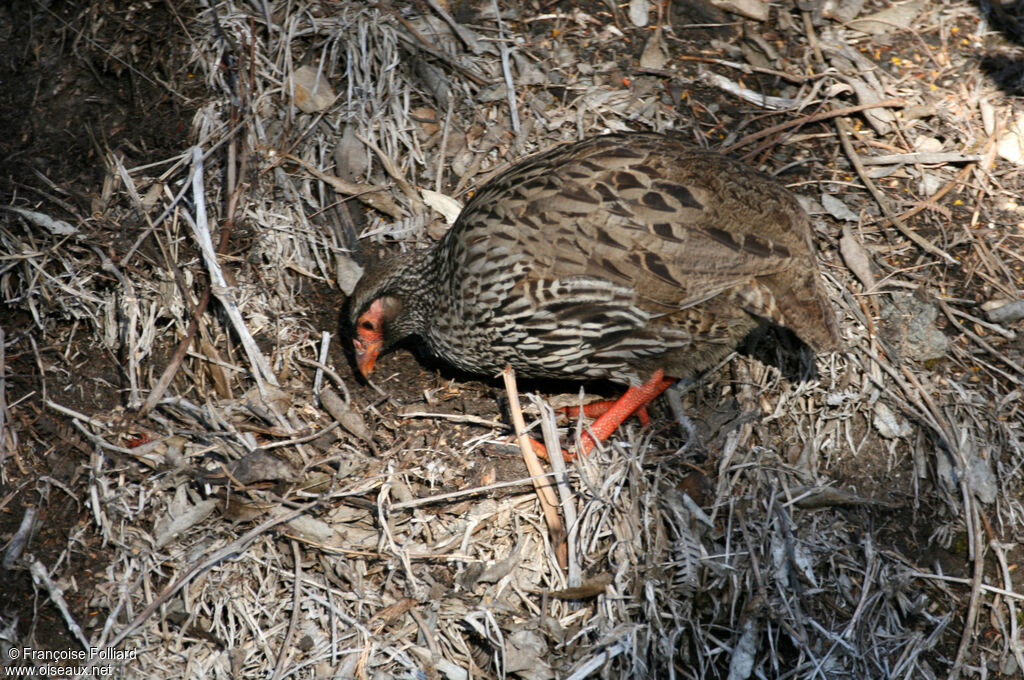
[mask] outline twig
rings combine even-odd
[[[183,183],[178,193],[160,215],[154,220],[150,221],[147,214],[146,218],[148,226],[138,237],[130,248],[120,259],[120,265],[124,267],[148,236],[172,214],[178,205],[184,198],[192,185],[192,175]],[[243,121],[227,132],[222,138],[215,142],[205,153],[203,159],[208,158],[219,149],[219,147],[233,139],[235,135],[247,121]],[[159,180],[162,181],[176,171],[189,155],[187,151]],[[197,169],[193,166],[191,172],[195,173]],[[136,172],[141,168],[135,168]]]
[[[174,354],[158,380],[151,390],[149,395],[140,410],[140,414],[144,415],[149,412],[159,403],[175,375],[179,366],[188,352],[197,331],[200,320],[205,313],[211,296],[211,290],[209,284],[207,284],[198,304],[193,313],[185,333]]]
[[[933,580],[948,583],[952,583],[960,585],[971,585],[972,579],[928,572],[914,571],[910,571],[907,575],[911,578],[916,578],[924,580]],[[1007,588],[1000,588],[986,584],[981,584],[981,591],[1024,602],[1024,594],[1019,593]]]
[[[280,385],[265,357],[259,349],[247,327],[228,284],[221,269],[212,243],[206,214],[201,150],[197,147],[193,147],[193,160],[196,165],[196,171],[193,176],[193,199],[195,203],[195,219],[186,212],[182,213],[190,225],[207,266],[211,279],[211,290],[223,306],[242,345],[250,361],[252,373],[262,394],[265,392],[264,382],[274,386]]]
[[[294,574],[293,578],[292,601],[292,608],[288,628],[279,648],[271,680],[279,680],[283,675],[286,662],[291,658],[292,644],[297,630],[301,607],[302,575],[302,558],[298,541],[291,540]]]
[[[579,586],[582,582],[583,576],[577,556],[579,526],[573,490],[568,478],[565,460],[557,432],[554,412],[550,405],[537,396],[531,394],[530,398],[541,412],[541,426],[545,444],[561,503],[562,511],[568,531],[566,539],[566,552],[567,562],[566,579],[569,587]]]
[[[698,78],[711,86],[716,87],[743,100],[766,109],[777,110],[794,109],[798,103],[796,99],[766,95],[743,87],[734,81],[703,67],[698,67]]]
[[[121,289],[116,297],[121,317],[121,325],[122,342],[126,345],[127,365],[126,370],[129,381],[129,389],[128,408],[133,409],[138,408],[142,401],[139,394],[139,358],[143,356],[145,351],[140,346],[139,328],[140,320],[139,298],[132,283],[110,259],[100,247],[92,244],[91,248],[101,262],[101,269],[111,274],[119,282]],[[133,183],[126,175],[124,179],[135,188]],[[122,165],[117,161],[118,168],[124,169]]]
[[[263,451],[268,451],[272,449],[306,443],[322,436],[341,426],[339,422],[333,422],[323,428],[313,431],[306,434],[294,437],[289,439],[271,443],[263,443],[260,447]]]
[[[954,265],[960,265],[954,258],[909,228],[891,209],[886,198],[870,179],[864,167],[849,138],[851,132],[844,118],[837,118],[835,122],[839,133],[839,138],[846,154],[865,186],[875,199],[885,215],[902,234],[924,250],[932,254],[945,259],[947,263]]]
[[[534,485],[549,528],[559,565],[564,571],[567,567],[567,558],[565,542],[566,534],[557,510],[558,501],[527,434],[520,403],[513,369],[508,365],[501,373],[508,396],[511,415],[518,443],[528,470],[534,480]]]
[[[34,582],[45,586],[51,601],[61,613],[69,629],[85,650],[89,650],[90,646],[81,627],[76,622],[68,607],[63,595],[63,591],[51,578],[46,568],[37,559],[33,559],[30,564],[30,571]]]
[[[870,109],[884,107],[901,107],[905,104],[899,99],[888,99],[878,102],[870,103],[837,109],[828,110],[809,115],[774,126],[765,129],[742,138],[720,151],[724,153],[729,153],[760,139],[793,128],[801,127],[811,123],[851,114]]]
[[[976,166],[972,164],[962,169],[954,179],[949,182],[929,198],[928,202],[919,204],[894,218],[887,215],[887,219],[880,226],[889,226],[895,224],[894,219],[905,220],[917,214],[927,208],[930,204],[934,204],[955,187],[961,184],[966,177]]]
[[[518,113],[515,85],[510,66],[509,55],[500,8],[497,0],[492,0],[499,34],[499,46],[502,69],[506,87],[506,94],[509,104],[512,129],[517,135],[520,131],[520,123]]]
[[[1013,597],[1008,597],[1006,603],[1008,615],[1010,634],[1007,640],[1007,645],[1015,656],[1018,668],[1024,669],[1024,643],[1021,639],[1017,612]],[[1012,592],[1013,582],[1003,546],[997,541],[993,539],[988,543],[998,561],[1003,581],[1004,587]]]
[[[984,350],[1005,363],[1016,371],[1018,376],[1024,376],[1024,366],[1015,362],[1005,353],[999,351],[980,336],[969,329],[966,324],[960,323],[956,316],[957,312],[940,299],[936,299],[940,307],[956,329],[963,333]],[[1004,373],[1006,377],[1018,385],[1022,384],[1022,379],[1013,375]],[[968,314],[958,313],[964,316],[971,318]],[[978,323],[982,320],[972,319]]]
[[[603,666],[609,666],[612,659],[634,647],[634,642],[630,640],[620,640],[600,651],[596,653],[585,662],[578,667],[572,674],[566,677],[566,680],[583,680],[599,669]]]
[[[674,58],[679,61],[688,61],[706,63],[742,71],[746,74],[757,73],[768,75],[796,83],[802,83],[827,77],[831,77],[831,73],[818,73],[807,75],[792,74],[779,70],[756,66],[752,64],[737,62],[717,58],[689,55],[679,55]],[[654,75],[669,76],[675,76],[675,73],[661,69],[638,67],[635,71]],[[669,41],[680,41],[677,37],[668,34]]]
[[[357,132],[354,136],[369,148],[376,153],[384,169],[393,180],[397,183],[399,187],[409,200],[414,212],[421,215],[425,210],[422,198],[415,188],[409,183],[398,169],[393,160],[375,143]]]
[[[480,49],[476,35],[470,30],[460,24],[435,0],[426,0],[427,4],[444,20],[463,43],[475,54],[479,53]]]
[[[321,390],[324,372],[331,340],[331,333],[326,331],[322,335],[318,360],[321,366],[317,367],[314,379],[314,387],[313,391],[317,398]],[[346,403],[350,402],[350,394],[342,381],[341,388],[344,394]],[[339,380],[341,376],[337,376]]]
[[[444,169],[447,158],[447,152],[449,136],[451,129],[451,124],[454,111],[454,99],[449,88],[447,94],[445,119],[443,124],[440,151],[438,154],[437,165],[435,172],[435,191],[441,194],[444,174]]]
[[[4,570],[10,570],[23,553],[33,532],[37,529],[36,522],[38,515],[38,509],[33,506],[26,506],[18,528],[13,536],[8,542],[0,566]],[[7,503],[0,503],[0,508],[4,507]]]
[[[44,398],[44,403],[49,407],[73,419],[85,422],[95,427],[106,427],[107,424],[67,407],[52,401],[48,399]]]
[[[407,412],[398,413],[396,417],[405,418],[435,418],[447,420],[451,422],[466,423],[498,429],[503,429],[507,427],[504,423],[483,418],[469,414],[461,414],[419,411],[411,411]]]
[[[343,393],[344,397],[344,401],[346,405],[351,404],[351,395],[344,381],[339,374],[328,366],[322,361],[316,361],[302,357],[295,357],[295,361],[299,364],[317,369],[318,374],[323,373],[332,380]],[[315,387],[315,394],[320,394],[320,386]]]
[[[208,278],[198,304],[192,312],[188,327],[178,346],[157,382],[152,388],[140,411],[141,416],[147,414],[161,401],[183,360],[188,353],[211,298],[211,286]],[[243,188],[239,185],[232,193],[227,203],[226,218],[221,230],[217,252],[221,255],[225,252],[233,226],[235,210]],[[169,265],[175,267],[173,260],[168,259]],[[193,167],[193,176],[199,171]]]
[[[974,163],[983,160],[983,154],[966,154],[958,152],[917,152],[913,153],[892,154],[880,156],[864,156],[859,159],[865,165],[923,164],[925,165],[959,163]],[[931,200],[935,200],[934,195]]]
[[[537,477],[528,477],[475,487],[453,492],[439,494],[413,500],[395,503],[389,507],[393,510],[400,510],[420,507],[443,502],[451,501],[496,490],[531,484],[536,484]],[[553,477],[555,473],[543,473],[542,477]]]
[[[967,513],[965,520],[969,527],[974,525],[974,553],[970,600],[966,614],[960,642],[952,668],[946,680],[958,680],[963,665],[976,633],[976,624],[980,607],[982,584],[984,577],[984,544],[982,538],[983,533],[979,526],[977,503],[969,503],[966,509]]]
[[[318,179],[328,184],[338,193],[355,197],[367,205],[397,220],[403,219],[405,215],[403,210],[395,202],[380,186],[348,182],[342,179],[324,172],[297,156],[271,149],[270,152],[279,157],[296,163]],[[376,146],[370,144],[360,136],[359,139],[382,154]],[[387,171],[389,160],[382,156],[381,159]]]
[[[1002,336],[1006,339],[1014,342],[1018,337],[1016,333],[1006,328],[999,324],[990,322],[952,307],[948,307],[947,313],[967,320]],[[939,302],[945,307],[947,306],[940,297]]]

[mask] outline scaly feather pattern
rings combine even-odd
[[[350,301],[350,319],[356,330],[357,355],[376,355],[407,335],[419,335],[434,353],[463,370],[493,375],[509,364],[522,376],[612,380],[636,386],[658,370],[674,378],[690,377],[726,356],[752,329],[769,322],[788,327],[819,352],[838,346],[838,327],[815,261],[809,220],[792,194],[774,179],[719,154],[693,149],[665,135],[629,133],[592,138],[535,155],[482,185],[443,238],[431,248],[386,261],[363,276]]]

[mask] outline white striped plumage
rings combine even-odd
[[[635,133],[600,137],[554,149],[524,161],[481,187],[446,235],[431,249],[389,262],[364,277],[351,299],[351,321],[357,325],[373,300],[388,297],[399,302],[381,330],[385,347],[406,334],[419,335],[434,353],[470,373],[495,374],[508,364],[526,377],[603,378],[636,385],[659,368],[672,377],[690,377],[722,358],[752,329],[768,321],[787,326],[818,350],[830,349],[838,342],[837,326],[814,260],[809,221],[793,196],[775,180],[720,155],[693,149],[659,134]]]

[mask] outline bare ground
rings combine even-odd
[[[459,39],[427,4],[314,3],[270,5],[269,16],[229,1],[212,12],[189,3],[12,3],[0,8],[0,137],[3,451],[0,455],[0,657],[16,666],[11,650],[113,649],[132,656],[99,664],[124,677],[671,677],[1016,677],[1024,666],[1021,369],[1021,322],[992,316],[1001,303],[1019,301],[1024,274],[1021,174],[1010,134],[1020,111],[1019,31],[1010,7],[986,18],[976,4],[924,2],[872,25],[779,2],[764,20],[745,19],[701,3],[650,6],[642,27],[622,8],[597,2],[505,3],[500,27],[488,3],[453,3],[451,21],[476,37]],[[459,199],[500,167],[559,141],[617,129],[664,129],[776,173],[810,202],[825,274],[848,341],[846,352],[820,357],[811,376],[775,337],[753,344],[684,395],[702,445],[690,445],[661,405],[649,427],[630,422],[607,449],[574,464],[548,515],[508,434],[509,399],[501,382],[457,374],[409,347],[382,359],[375,387],[354,379],[338,324],[345,291],[367,257],[425,242],[445,229],[421,188]],[[198,219],[193,144],[207,153],[201,174],[213,243],[241,316],[233,320],[217,297],[202,311],[209,270],[188,221]],[[338,98],[299,109],[301,66],[321,69]],[[323,332],[333,335],[326,357],[340,406],[312,394]],[[579,385],[519,385],[548,399],[573,401]],[[163,392],[157,384],[185,337],[188,350]],[[514,132],[505,79],[513,83],[521,129]],[[563,558],[558,521],[573,529]],[[587,393],[615,394],[615,386],[587,385]],[[758,94],[783,98],[773,110]],[[499,45],[512,49],[506,72]]]

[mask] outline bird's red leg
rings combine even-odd
[[[616,404],[618,400],[599,400],[583,405],[582,409],[578,406],[569,406],[558,409],[557,412],[561,415],[571,419],[577,418],[582,410],[584,416],[591,419],[599,418]],[[637,416],[643,426],[650,423],[650,417],[647,411],[646,406],[642,406],[635,411],[633,415]]]
[[[625,394],[621,397],[591,425],[591,431],[598,441],[604,441],[627,418],[635,412],[644,407],[674,382],[674,378],[666,378],[663,371],[659,368],[648,382],[639,387],[630,387]],[[586,455],[594,446],[596,442],[588,433],[583,433],[581,455]]]
[[[675,382],[675,378],[666,378],[663,371],[659,369],[648,382],[639,387],[631,387],[617,401],[605,400],[584,405],[584,414],[588,417],[599,416],[590,428],[599,441],[603,441],[615,431],[630,415],[637,414],[645,425],[649,420],[645,406]],[[586,455],[597,444],[588,431],[582,434],[582,449],[580,455]],[[531,438],[530,442],[536,454],[544,460],[549,460],[546,446]],[[572,460],[577,455],[563,450],[563,455],[566,460]],[[578,407],[568,407],[562,412],[578,414]]]

